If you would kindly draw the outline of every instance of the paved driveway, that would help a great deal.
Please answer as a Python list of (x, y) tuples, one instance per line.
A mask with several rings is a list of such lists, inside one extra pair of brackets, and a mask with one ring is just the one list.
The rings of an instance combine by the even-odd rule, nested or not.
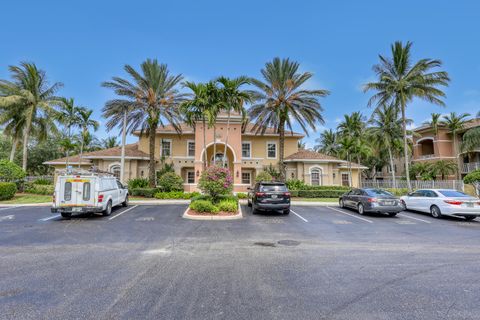
[(251, 216), (250, 209), (243, 207), (245, 219), (234, 221), (191, 221), (180, 218), (187, 205), (163, 205), (159, 206), (137, 206), (116, 209), (110, 217), (83, 217), (64, 220), (49, 212), (49, 208), (0, 208), (0, 319), (62, 319), (73, 318), (96, 319), (399, 319), (480, 319), (480, 258), (480, 221), (467, 222), (454, 218), (438, 220), (422, 214), (405, 212), (394, 218), (379, 216), (364, 216), (336, 207), (295, 207), (289, 216), (270, 214)]

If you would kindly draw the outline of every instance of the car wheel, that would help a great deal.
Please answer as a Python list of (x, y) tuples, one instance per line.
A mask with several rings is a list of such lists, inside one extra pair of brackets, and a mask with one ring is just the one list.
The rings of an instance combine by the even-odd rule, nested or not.
[(398, 214), (395, 212), (391, 212), (387, 214), (391, 217), (394, 217)]
[(103, 216), (110, 216), (112, 211), (112, 202), (110, 201), (108, 201), (106, 208), (103, 212)]
[(69, 212), (62, 212), (61, 214), (62, 218), (66, 219), (70, 219), (72, 214)]
[(345, 200), (341, 199), (340, 198), (339, 203), (340, 208), (345, 208), (344, 201)]
[(290, 213), (290, 209), (285, 209), (283, 212), (284, 215), (289, 215)]
[(125, 198), (125, 200), (122, 204), (123, 207), (127, 207), (129, 203), (129, 199), (128, 194)]
[(431, 205), (430, 212), (431, 216), (435, 218), (441, 218), (442, 216), (440, 209), (435, 205), (433, 205), (432, 207)]
[(475, 219), (477, 217), (475, 216), (464, 216), (464, 217), (467, 221), (471, 221)]
[(406, 204), (404, 200), (401, 200), (400, 202), (403, 208), (403, 210), (408, 210)]
[(357, 210), (360, 215), (363, 215), (364, 213), (364, 205), (361, 203), (359, 203), (357, 207)]

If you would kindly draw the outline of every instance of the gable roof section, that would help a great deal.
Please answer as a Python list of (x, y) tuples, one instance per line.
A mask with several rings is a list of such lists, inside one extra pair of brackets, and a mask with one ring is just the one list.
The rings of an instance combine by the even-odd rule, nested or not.
[[(90, 159), (120, 159), (121, 155), (121, 146), (117, 147), (90, 152), (83, 153), (81, 164), (91, 164)], [(138, 143), (125, 145), (125, 157), (128, 159), (141, 159), (148, 160), (149, 156), (148, 154), (138, 149)], [(57, 159), (44, 162), (44, 164), (52, 165), (59, 164), (65, 164), (67, 159), (66, 157)], [(74, 155), (69, 158), (69, 164), (79, 164), (80, 159), (80, 155)]]

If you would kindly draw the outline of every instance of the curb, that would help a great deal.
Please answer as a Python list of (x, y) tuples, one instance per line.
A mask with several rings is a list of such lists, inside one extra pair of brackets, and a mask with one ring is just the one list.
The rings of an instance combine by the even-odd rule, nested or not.
[(207, 221), (219, 221), (238, 220), (243, 218), (243, 216), (241, 207), (239, 204), (239, 209), (238, 214), (237, 214), (233, 216), (214, 216), (212, 215), (208, 216), (204, 216), (190, 215), (188, 214), (189, 208), (188, 206), (187, 208), (182, 216), (182, 218), (191, 220), (195, 220), (200, 221), (198, 220)]

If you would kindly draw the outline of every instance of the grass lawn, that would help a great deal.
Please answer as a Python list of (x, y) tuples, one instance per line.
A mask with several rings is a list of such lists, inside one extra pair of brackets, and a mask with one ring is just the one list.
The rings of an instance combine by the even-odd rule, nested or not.
[(17, 193), (14, 197), (13, 199), (8, 200), (0, 201), (0, 204), (21, 204), (36, 203), (40, 203), (51, 202), (52, 200), (52, 196), (46, 195), (41, 195), (22, 193)]
[(329, 202), (336, 203), (339, 201), (338, 198), (306, 198), (294, 197), (290, 199), (293, 201), (297, 201), (314, 202)]

